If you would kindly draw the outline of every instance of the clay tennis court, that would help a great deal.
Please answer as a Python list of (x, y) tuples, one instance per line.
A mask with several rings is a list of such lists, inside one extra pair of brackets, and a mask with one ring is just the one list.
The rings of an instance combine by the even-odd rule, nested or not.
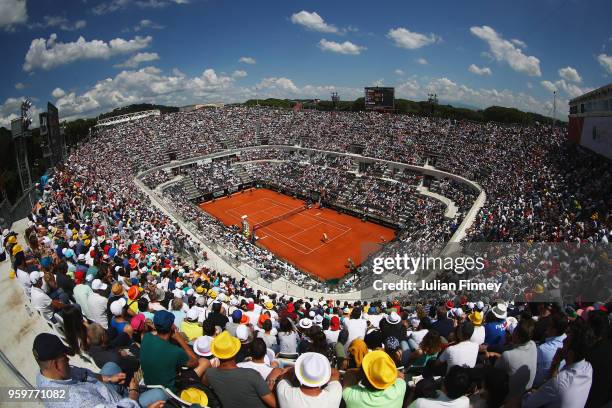
[[(357, 218), (328, 209), (312, 208), (299, 211), (304, 205), (304, 201), (266, 189), (251, 189), (229, 196), (200, 204), (200, 208), (229, 226), (241, 224), (241, 217), (246, 214), (251, 230), (256, 224), (273, 220), (270, 224), (257, 229), (258, 244), (268, 249), (280, 258), (289, 262), (304, 271), (317, 276), (324, 280), (342, 278), (348, 271), (347, 262), (350, 257), (357, 266), (370, 254), (379, 250), (383, 241), (387, 242), (395, 238), (395, 230), (370, 222), (364, 222)], [(301, 211), (277, 222), (275, 218), (292, 212)], [(323, 234), (327, 235), (327, 242), (323, 242)]]

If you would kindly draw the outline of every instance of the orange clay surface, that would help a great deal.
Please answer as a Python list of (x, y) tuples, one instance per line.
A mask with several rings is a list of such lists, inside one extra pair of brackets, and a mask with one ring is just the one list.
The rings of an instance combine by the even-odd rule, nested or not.
[[(369, 254), (380, 250), (381, 244), (395, 238), (395, 230), (369, 222), (364, 222), (353, 216), (338, 213), (331, 209), (320, 209), (316, 206), (265, 226), (256, 230), (257, 243), (302, 270), (326, 280), (343, 277), (348, 271), (348, 257), (358, 266)], [(266, 189), (252, 189), (200, 204), (200, 208), (229, 226), (241, 224), (241, 217), (246, 214), (251, 230), (253, 225), (285, 214), (304, 205), (304, 201)], [(328, 241), (323, 243), (323, 234), (327, 235)]]

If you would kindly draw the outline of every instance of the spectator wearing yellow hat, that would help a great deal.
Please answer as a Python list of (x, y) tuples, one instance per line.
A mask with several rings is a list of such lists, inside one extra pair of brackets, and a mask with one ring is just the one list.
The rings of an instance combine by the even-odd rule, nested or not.
[(363, 375), (361, 383), (344, 389), (343, 396), (347, 408), (379, 407), (392, 408), (401, 408), (406, 390), (406, 383), (398, 372), (395, 364), (389, 355), (385, 352), (381, 350), (376, 350), (365, 355), (363, 359), (361, 371)]
[(483, 324), (483, 318), (484, 320), (483, 312), (475, 310), (467, 316), (469, 320), (474, 326), (474, 332), (469, 340), (479, 345), (485, 343), (485, 330)]
[(204, 383), (213, 387), (224, 408), (261, 408), (277, 406), (276, 397), (258, 372), (249, 368), (239, 368), (236, 363), (236, 356), (242, 347), (239, 339), (230, 335), (226, 330), (214, 338), (211, 348), (212, 354), (220, 360), (220, 364), (218, 368), (212, 367), (207, 369), (203, 379)]

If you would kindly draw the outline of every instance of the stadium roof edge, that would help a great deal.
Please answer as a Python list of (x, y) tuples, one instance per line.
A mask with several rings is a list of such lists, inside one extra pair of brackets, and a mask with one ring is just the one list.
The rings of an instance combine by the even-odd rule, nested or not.
[(597, 89), (588, 92), (584, 94), (574, 98), (569, 101), (569, 104), (575, 103), (586, 100), (590, 99), (597, 96), (601, 96), (605, 94), (612, 94), (612, 82)]

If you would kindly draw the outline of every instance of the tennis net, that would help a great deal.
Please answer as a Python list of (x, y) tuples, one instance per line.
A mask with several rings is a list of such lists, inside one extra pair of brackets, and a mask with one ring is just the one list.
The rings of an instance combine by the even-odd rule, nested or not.
[(308, 208), (304, 205), (296, 208), (278, 216), (269, 219), (253, 225), (253, 231), (271, 224), (288, 218), (305, 210)]

